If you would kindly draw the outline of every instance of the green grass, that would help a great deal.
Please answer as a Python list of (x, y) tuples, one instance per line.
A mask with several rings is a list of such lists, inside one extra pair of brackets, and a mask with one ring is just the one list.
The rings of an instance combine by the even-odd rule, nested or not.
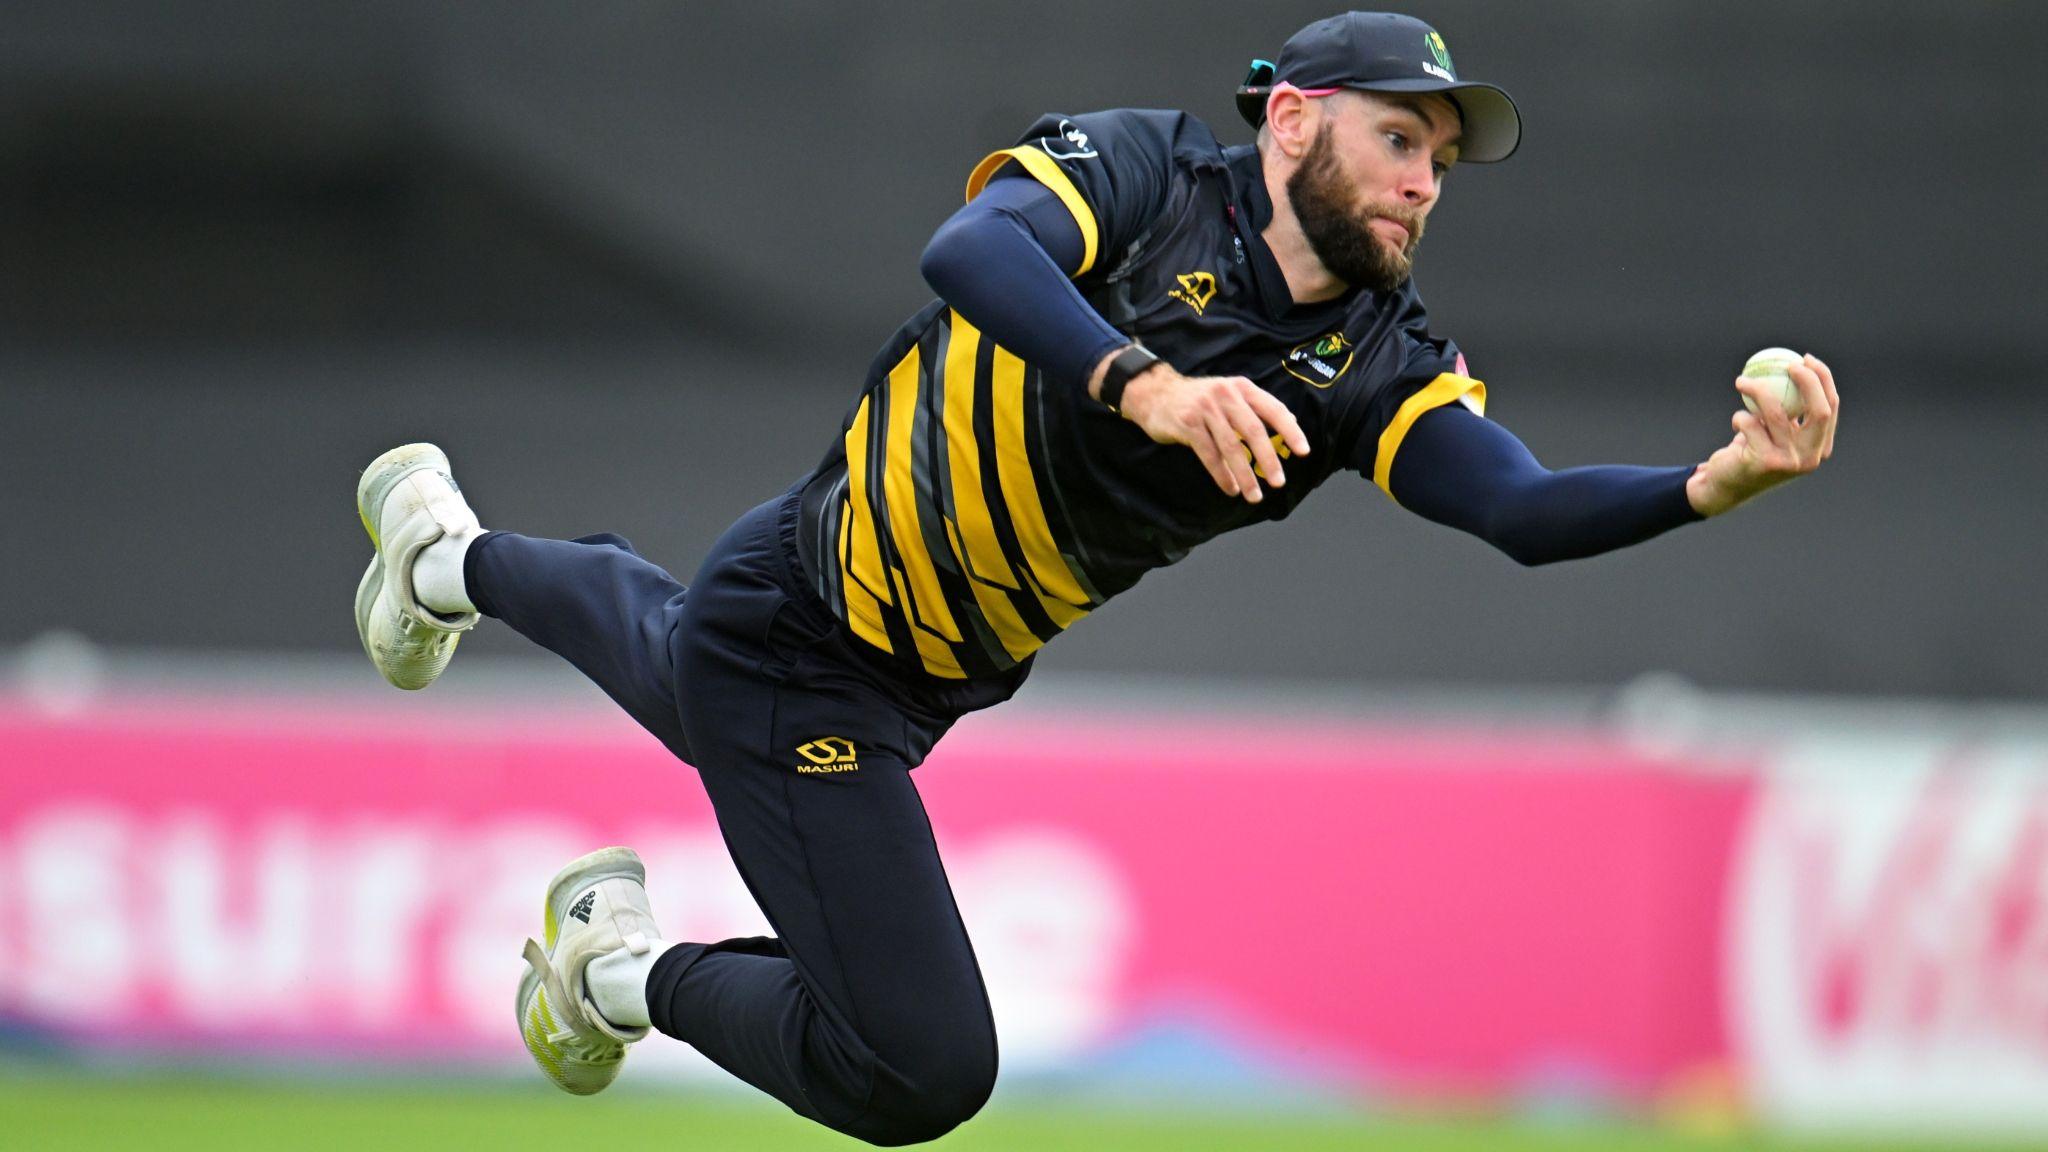
[[(454, 1084), (398, 1088), (354, 1083), (35, 1077), (0, 1079), (0, 1147), (26, 1152), (131, 1149), (208, 1151), (263, 1150), (426, 1152), (673, 1148), (681, 1152), (774, 1152), (865, 1147), (767, 1105), (731, 1099), (617, 1093), (592, 1100), (573, 1100), (537, 1084), (532, 1089)], [(936, 1146), (952, 1152), (1153, 1152), (1681, 1152), (1738, 1148), (1793, 1152), (1881, 1148), (1891, 1152), (1931, 1152), (1937, 1144), (1807, 1143), (1746, 1135), (1710, 1139), (1628, 1126), (1527, 1126), (1480, 1120), (1392, 1121), (1360, 1115), (1262, 1116), (1203, 1111), (1105, 1112), (1019, 1098), (995, 1106)]]

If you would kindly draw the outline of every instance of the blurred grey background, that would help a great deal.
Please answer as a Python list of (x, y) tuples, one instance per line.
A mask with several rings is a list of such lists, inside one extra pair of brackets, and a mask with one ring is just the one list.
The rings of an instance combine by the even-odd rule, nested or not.
[[(0, 647), (64, 628), (120, 648), (351, 651), (350, 597), (369, 550), (351, 508), (354, 475), (379, 450), (414, 437), (443, 443), (487, 525), (556, 536), (615, 530), (682, 576), (735, 514), (779, 491), (821, 456), (877, 345), (928, 296), (916, 259), (975, 162), (1041, 113), (1125, 105), (1186, 107), (1232, 143), (1248, 139), (1229, 98), (1246, 65), (1328, 6), (1200, 0), (1014, 5), (146, 2), (9, 0), (0, 15)], [(1417, 267), (1437, 327), (1465, 347), (1500, 419), (1551, 464), (1693, 462), (1727, 439), (1733, 377), (1749, 351), (1782, 342), (1832, 362), (1847, 398), (1837, 459), (1820, 474), (1733, 516), (1616, 556), (1533, 571), (1400, 511), (1362, 480), (1335, 480), (1294, 520), (1219, 540), (1050, 646), (1040, 668), (1413, 684), (1613, 684), (1664, 669), (1709, 686), (2000, 699), (2044, 695), (2041, 492), (2048, 487), (2048, 342), (2040, 307), (2048, 167), (2036, 138), (2048, 6), (2011, 3), (1432, 3), (1408, 7), (1443, 30), (1462, 73), (1513, 91), (1528, 127), (1517, 158), (1453, 173)], [(518, 654), (524, 642), (486, 627), (468, 648)]]

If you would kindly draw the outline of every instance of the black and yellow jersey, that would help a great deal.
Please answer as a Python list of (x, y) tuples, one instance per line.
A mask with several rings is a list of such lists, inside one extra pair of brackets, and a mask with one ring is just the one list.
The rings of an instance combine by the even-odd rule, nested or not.
[(1176, 562), (1191, 548), (1231, 528), (1284, 517), (1332, 472), (1351, 467), (1385, 488), (1402, 437), (1423, 411), (1460, 400), (1483, 411), (1484, 386), (1467, 375), (1455, 345), (1431, 335), (1412, 283), (1388, 294), (1359, 290), (1333, 301), (1297, 306), (1260, 234), (1272, 216), (1255, 147), (1222, 148), (1202, 122), (1178, 112), (1122, 110), (1039, 120), (1018, 145), (984, 159), (967, 182), (970, 201), (999, 170), (1013, 166), (1058, 194), (1081, 230), (1085, 251), (1074, 283), (1101, 316), (1188, 376), (1243, 375), (1285, 402), (1311, 440), (1311, 455), (1288, 463), (1286, 484), (1255, 505), (1223, 493), (1186, 446), (1158, 444), (1074, 384), (1056, 380), (992, 341), (941, 300), (920, 311), (884, 346), (829, 452), (805, 485), (797, 548), (820, 596), (856, 635), (938, 677), (965, 678), (1011, 673), (1051, 638), (1152, 569)]

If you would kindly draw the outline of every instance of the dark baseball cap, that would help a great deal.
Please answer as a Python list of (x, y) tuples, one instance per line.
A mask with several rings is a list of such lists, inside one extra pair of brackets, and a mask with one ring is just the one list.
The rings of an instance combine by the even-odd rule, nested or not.
[(1521, 132), (1519, 114), (1511, 97), (1495, 85), (1459, 80), (1444, 40), (1430, 25), (1412, 17), (1391, 13), (1352, 11), (1313, 22), (1288, 38), (1275, 64), (1257, 60), (1236, 98), (1240, 113), (1255, 129), (1263, 123), (1267, 99), (1275, 85), (1284, 82), (1311, 94), (1344, 88), (1383, 92), (1442, 93), (1454, 102), (1462, 117), (1459, 161), (1482, 163), (1506, 159), (1518, 146)]

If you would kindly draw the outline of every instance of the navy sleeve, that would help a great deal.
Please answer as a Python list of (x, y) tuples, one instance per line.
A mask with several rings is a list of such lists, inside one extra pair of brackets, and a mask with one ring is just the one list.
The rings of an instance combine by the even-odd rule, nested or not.
[(1392, 464), (1391, 493), (1401, 505), (1429, 519), (1477, 535), (1526, 566), (1584, 557), (1638, 543), (1681, 525), (1702, 519), (1686, 499), (1685, 484), (1693, 467), (1590, 466), (1554, 471), (1545, 469), (1514, 434), (1457, 404), (1430, 409), (1415, 420)]
[(996, 174), (1020, 171), (1053, 191), (1076, 225), (1082, 238), (1083, 257), (1072, 273), (1079, 276), (1115, 265), (1109, 254), (1119, 253), (1144, 234), (1165, 209), (1174, 188), (1174, 144), (1188, 122), (1182, 113), (1124, 109), (1070, 116), (1046, 115), (1030, 127), (1016, 146), (990, 154), (971, 173), (966, 194), (971, 202)]
[(1095, 365), (1111, 351), (1130, 342), (1091, 307), (1068, 278), (1083, 262), (1083, 238), (1077, 225), (1055, 192), (1033, 180), (1000, 178), (938, 229), (922, 256), (921, 271), (937, 293), (964, 318), (999, 344), (1058, 380), (1084, 387)]

